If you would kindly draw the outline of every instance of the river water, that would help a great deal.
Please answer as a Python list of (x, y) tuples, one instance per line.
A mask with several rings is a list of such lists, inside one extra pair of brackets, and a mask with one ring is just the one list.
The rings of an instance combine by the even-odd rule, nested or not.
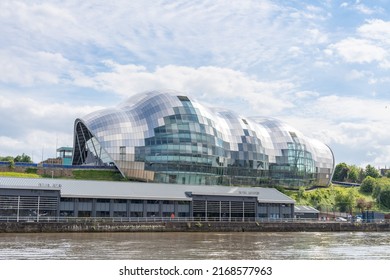
[(231, 232), (233, 233), (183, 233), (45, 233), (23, 234), (8, 234), (0, 233), (0, 259), (5, 260), (67, 260), (71, 259), (80, 260), (121, 260), (125, 259), (150, 260), (194, 260), (201, 259), (224, 260), (228, 259), (233, 260), (256, 260), (260, 259), (269, 260), (372, 260), (381, 259), (390, 260), (390, 233), (384, 232), (344, 232), (332, 233), (328, 232), (314, 233), (305, 232), (291, 233)]

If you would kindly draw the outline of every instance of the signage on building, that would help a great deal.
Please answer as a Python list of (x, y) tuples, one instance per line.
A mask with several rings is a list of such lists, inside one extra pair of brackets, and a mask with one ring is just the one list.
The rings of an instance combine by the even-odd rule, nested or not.
[(61, 184), (53, 183), (52, 184), (48, 183), (38, 183), (38, 186), (41, 187), (46, 187), (57, 188), (61, 188), (62, 186)]

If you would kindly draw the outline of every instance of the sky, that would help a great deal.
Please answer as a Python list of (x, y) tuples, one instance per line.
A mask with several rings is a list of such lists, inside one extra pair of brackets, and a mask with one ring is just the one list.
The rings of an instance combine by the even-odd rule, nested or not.
[(344, 162), (364, 167), (369, 164), (379, 167), (390, 166), (390, 0), (365, 1), (243, 0), (238, 1), (214, 0), (167, 0), (67, 1), (1, 0), (0, 6), (0, 156), (27, 154), (36, 162), (56, 155), (56, 147), (73, 146), (73, 128), (75, 119), (96, 110), (114, 106), (140, 92), (165, 89), (181, 91), (207, 106), (228, 108), (244, 116), (262, 116), (280, 119), (294, 127), (309, 137), (318, 139), (331, 147), (337, 163)]

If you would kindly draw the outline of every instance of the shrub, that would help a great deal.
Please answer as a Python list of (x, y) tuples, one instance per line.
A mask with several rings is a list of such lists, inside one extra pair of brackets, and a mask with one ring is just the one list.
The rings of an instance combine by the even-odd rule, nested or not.
[(390, 209), (390, 189), (387, 188), (387, 189), (381, 191), (380, 193), (379, 200), (380, 204), (384, 206), (385, 207)]
[(72, 172), (74, 176), (75, 179), (90, 180), (104, 180), (115, 181), (119, 181), (123, 180), (122, 174), (117, 171), (107, 170), (73, 170)]
[(15, 163), (13, 159), (12, 159), (8, 161), (9, 163), (9, 167), (11, 170), (15, 169)]
[(377, 183), (376, 179), (370, 176), (367, 176), (363, 181), (360, 187), (360, 191), (363, 193), (371, 194), (377, 185)]
[(26, 168), (25, 173), (32, 174), (37, 174), (38, 169), (33, 167), (28, 167), (30, 168)]

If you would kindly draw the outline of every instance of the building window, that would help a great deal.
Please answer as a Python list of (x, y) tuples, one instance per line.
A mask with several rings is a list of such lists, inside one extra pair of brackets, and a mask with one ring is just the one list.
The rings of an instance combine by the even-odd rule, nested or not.
[(178, 217), (189, 217), (190, 215), (190, 213), (188, 212), (179, 212), (178, 215)]
[(188, 201), (178, 201), (178, 204), (181, 205), (188, 205), (191, 203)]
[(186, 96), (177, 96), (180, 101), (190, 101), (188, 97)]
[(143, 217), (143, 212), (137, 211), (139, 212), (136, 211), (132, 212), (134, 211), (130, 212), (130, 217)]
[(114, 203), (123, 204), (127, 203), (127, 200), (125, 199), (114, 199), (113, 203), (114, 201)]
[(127, 217), (127, 212), (125, 211), (114, 211), (113, 216), (116, 217)]
[(168, 204), (174, 204), (174, 201), (171, 201), (165, 200), (161, 202), (165, 205)]
[(78, 217), (91, 217), (92, 215), (91, 216), (91, 211), (79, 211), (78, 213)]
[(158, 217), (159, 216), (159, 212), (154, 212), (156, 211), (152, 212), (147, 212), (147, 217)]
[(60, 211), (60, 216), (67, 217), (73, 217), (74, 215), (74, 211)]
[(120, 160), (125, 160), (126, 152), (126, 148), (125, 146), (121, 146), (119, 147), (120, 153)]
[(92, 203), (93, 200), (89, 198), (79, 198), (79, 202), (85, 202)]
[(110, 212), (108, 211), (96, 211), (96, 217), (110, 217)]
[(157, 200), (147, 200), (147, 204), (159, 204), (159, 201)]

